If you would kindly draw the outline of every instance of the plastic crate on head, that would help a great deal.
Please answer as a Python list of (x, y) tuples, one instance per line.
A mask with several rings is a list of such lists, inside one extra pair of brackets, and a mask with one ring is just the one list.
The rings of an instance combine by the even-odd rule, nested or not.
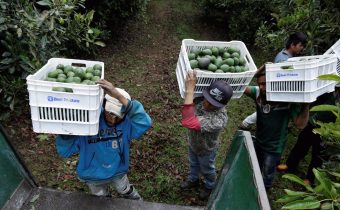
[(337, 75), (340, 76), (340, 38), (336, 43), (325, 52), (324, 55), (331, 54), (332, 54), (336, 55), (338, 60), (337, 63)]
[(226, 49), (229, 47), (237, 47), (240, 51), (240, 57), (244, 58), (247, 66), (249, 70), (245, 72), (235, 73), (216, 73), (208, 71), (202, 70), (197, 70), (197, 81), (196, 86), (194, 92), (194, 97), (202, 96), (202, 91), (208, 87), (213, 82), (217, 80), (225, 80), (232, 87), (234, 92), (232, 98), (240, 98), (242, 95), (246, 87), (252, 79), (257, 69), (257, 68), (253, 60), (244, 43), (240, 41), (221, 42), (219, 41), (198, 41), (191, 39), (183, 39), (176, 69), (176, 73), (179, 89), (180, 94), (183, 99), (185, 96), (185, 80), (187, 75), (189, 71), (192, 71), (188, 57), (188, 53), (190, 53), (195, 47), (195, 50), (202, 50), (213, 47), (218, 47)]
[(309, 103), (315, 101), (317, 97), (324, 93), (334, 91), (336, 81), (322, 80), (317, 79), (318, 76), (326, 74), (336, 74), (337, 58), (335, 55), (320, 55), (316, 56), (312, 56), (296, 57), (288, 59), (287, 62), (266, 64), (266, 96), (268, 101), (291, 102), (302, 102)]
[[(95, 135), (98, 133), (99, 125), (99, 120), (104, 93), (103, 89), (98, 85), (92, 85), (69, 83), (65, 83), (46, 81), (45, 80), (49, 72), (55, 70), (58, 64), (69, 65), (76, 67), (84, 68), (91, 67), (97, 64), (102, 65), (101, 78), (104, 78), (104, 62), (83, 60), (58, 58), (51, 58), (43, 67), (34, 74), (27, 77), (27, 87), (29, 94), (29, 99), (33, 129), (34, 132), (41, 133), (76, 135)], [(52, 91), (56, 87), (60, 87), (72, 89), (72, 92), (62, 92)]]

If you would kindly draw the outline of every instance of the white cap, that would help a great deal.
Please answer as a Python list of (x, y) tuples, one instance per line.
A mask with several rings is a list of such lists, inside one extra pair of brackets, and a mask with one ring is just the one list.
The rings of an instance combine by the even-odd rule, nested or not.
[[(112, 97), (107, 94), (105, 96), (106, 102), (105, 107), (105, 111), (107, 111), (116, 115), (117, 117), (122, 118), (124, 117), (124, 115), (121, 111), (122, 106), (121, 102), (117, 99)], [(117, 88), (115, 89), (126, 98), (129, 100), (131, 100), (131, 99), (130, 95), (123, 89)]]

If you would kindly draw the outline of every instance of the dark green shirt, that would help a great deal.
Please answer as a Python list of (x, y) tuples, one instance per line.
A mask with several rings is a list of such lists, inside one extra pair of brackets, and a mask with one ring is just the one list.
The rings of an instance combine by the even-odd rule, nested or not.
[(300, 111), (300, 106), (296, 104), (287, 103), (281, 102), (268, 102), (265, 104), (263, 104), (259, 96), (259, 87), (251, 87), (251, 93), (249, 96), (255, 100), (256, 104), (257, 113), (257, 117), (256, 128), (257, 126), (256, 135), (256, 140), (254, 143), (263, 150), (267, 152), (279, 154), (283, 152), (287, 140), (288, 130), (288, 124), (290, 119), (294, 119)]

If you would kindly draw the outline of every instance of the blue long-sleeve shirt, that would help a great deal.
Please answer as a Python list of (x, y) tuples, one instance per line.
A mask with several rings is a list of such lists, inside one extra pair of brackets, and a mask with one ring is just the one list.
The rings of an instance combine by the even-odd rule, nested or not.
[(89, 182), (95, 182), (108, 181), (121, 174), (127, 173), (129, 165), (129, 143), (132, 139), (136, 139), (142, 136), (151, 126), (152, 122), (150, 116), (145, 111), (141, 103), (136, 100), (131, 100), (127, 106), (122, 106), (122, 112), (126, 114), (122, 121), (118, 124), (112, 127), (107, 124), (104, 118), (104, 111), (102, 111), (100, 118), (98, 135), (92, 136), (74, 136), (58, 135), (56, 142), (57, 151), (61, 157), (69, 157), (75, 154), (79, 153), (79, 161), (77, 167), (77, 172), (80, 179)]

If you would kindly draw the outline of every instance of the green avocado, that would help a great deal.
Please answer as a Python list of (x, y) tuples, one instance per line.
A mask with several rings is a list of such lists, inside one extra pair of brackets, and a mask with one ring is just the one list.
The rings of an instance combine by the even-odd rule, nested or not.
[(219, 69), (218, 69), (214, 72), (217, 73), (225, 73), (223, 70)]
[(192, 60), (196, 58), (196, 54), (194, 53), (189, 53), (188, 58), (190, 60)]
[(214, 72), (217, 70), (217, 66), (211, 63), (210, 63), (208, 67), (208, 70)]
[(96, 69), (101, 71), (102, 70), (102, 66), (99, 64), (95, 64), (93, 67), (93, 69)]
[(190, 65), (191, 69), (198, 68), (198, 61), (196, 60), (190, 60), (189, 63), (190, 61)]
[(202, 58), (198, 58), (198, 67), (201, 69), (207, 69), (210, 63), (210, 59), (206, 57), (200, 57)]
[(50, 72), (49, 71), (48, 76), (50, 78), (57, 78), (58, 74), (59, 74), (57, 70), (54, 70)]
[(212, 55), (212, 50), (210, 49), (205, 49), (202, 51), (204, 55)]

